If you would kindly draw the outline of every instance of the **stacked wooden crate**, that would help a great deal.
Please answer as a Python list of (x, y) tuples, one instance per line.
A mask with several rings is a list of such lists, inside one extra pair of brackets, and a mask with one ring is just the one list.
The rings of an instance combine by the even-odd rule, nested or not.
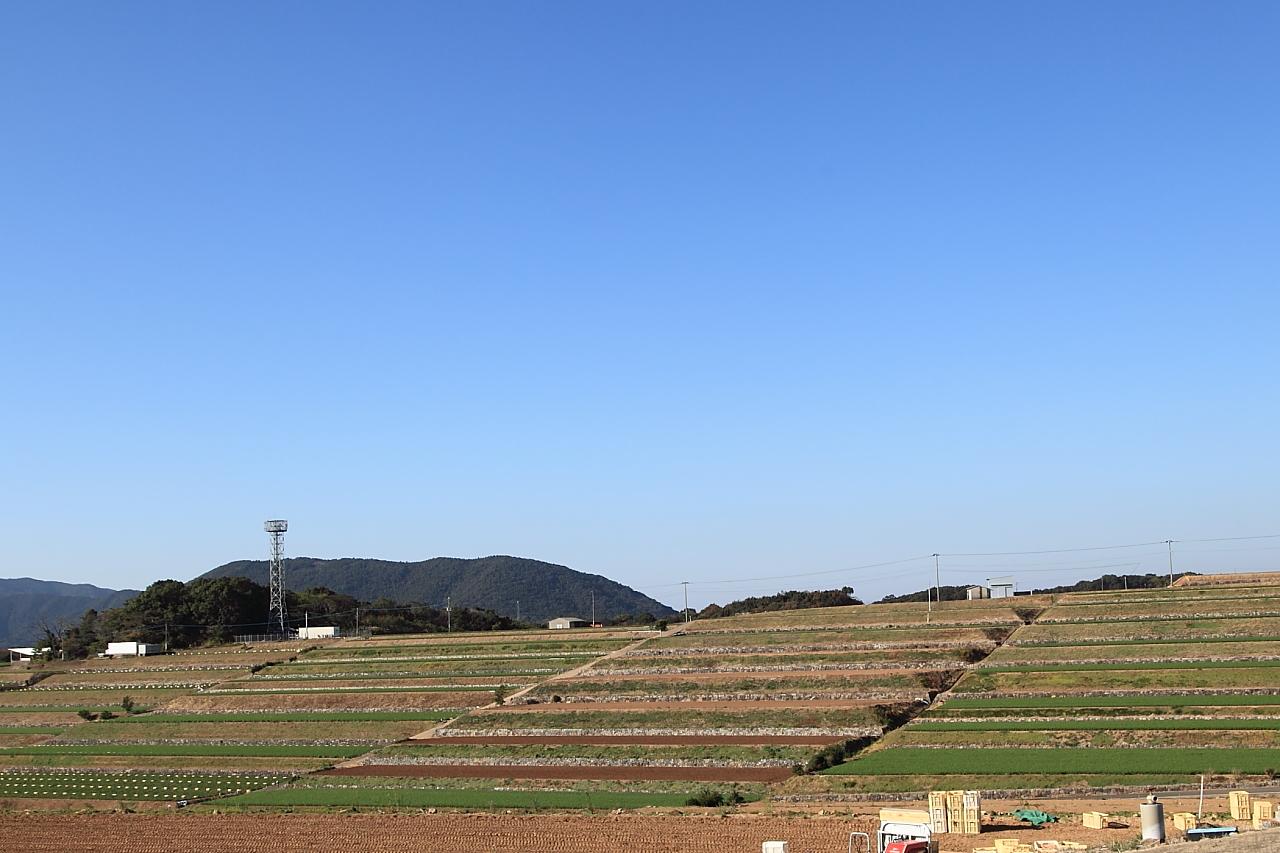
[(1260, 829), (1267, 827), (1274, 821), (1274, 807), (1272, 802), (1268, 801), (1258, 801), (1256, 800), (1251, 802), (1251, 812), (1253, 828)]
[(929, 823), (932, 831), (936, 834), (946, 833), (961, 834), (981, 834), (981, 797), (979, 791), (969, 791), (955, 790), (930, 792), (928, 801)]
[(1110, 818), (1109, 814), (1100, 812), (1086, 812), (1082, 814), (1083, 824), (1086, 828), (1097, 829), (1104, 829), (1109, 827)]
[(964, 833), (964, 791), (954, 790), (946, 792), (948, 827), (948, 833), (960, 834)]
[(1074, 853), (1087, 850), (1089, 846), (1079, 842), (1048, 840), (1036, 840), (1029, 843), (1011, 839), (998, 839), (993, 842), (993, 846), (974, 848), (970, 853)]
[(1184, 832), (1190, 830), (1197, 828), (1198, 824), (1197, 816), (1193, 813), (1187, 812), (1174, 813), (1172, 817), (1175, 828)]
[(981, 833), (981, 797), (979, 791), (965, 791), (963, 797), (963, 811), (964, 834), (976, 835)]
[(1229, 792), (1229, 805), (1231, 817), (1238, 820), (1252, 820), (1252, 807), (1251, 796), (1248, 791), (1238, 790)]
[(938, 834), (949, 832), (947, 805), (947, 792), (941, 791), (929, 792), (928, 800), (930, 819), (930, 828), (933, 833)]

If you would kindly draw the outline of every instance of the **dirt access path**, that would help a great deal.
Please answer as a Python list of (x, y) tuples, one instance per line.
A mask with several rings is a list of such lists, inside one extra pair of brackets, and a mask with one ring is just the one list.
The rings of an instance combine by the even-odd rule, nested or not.
[[(543, 684), (575, 677), (589, 669), (598, 662), (615, 658), (642, 646), (657, 637), (666, 636), (668, 632), (655, 632), (650, 635), (642, 637), (638, 640), (625, 646), (594, 658), (578, 667), (553, 675), (546, 679), (526, 686), (508, 696), (500, 702), (494, 702), (471, 710), (489, 710), (506, 706), (507, 701), (518, 699)], [(464, 717), (460, 717), (455, 720), (445, 721), (413, 736), (410, 740), (430, 740), (441, 730)], [(339, 765), (341, 767), (358, 766), (359, 759)]]

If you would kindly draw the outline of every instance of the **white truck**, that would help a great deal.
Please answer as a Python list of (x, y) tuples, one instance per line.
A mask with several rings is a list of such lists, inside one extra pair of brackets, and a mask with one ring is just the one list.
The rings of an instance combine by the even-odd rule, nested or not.
[(876, 839), (876, 853), (938, 853), (938, 840), (933, 837), (929, 812), (925, 810), (888, 808), (880, 810), (880, 824)]

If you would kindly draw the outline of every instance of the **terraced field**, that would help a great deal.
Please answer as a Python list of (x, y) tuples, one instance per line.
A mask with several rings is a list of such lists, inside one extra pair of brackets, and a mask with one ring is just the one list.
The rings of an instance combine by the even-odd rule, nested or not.
[[(918, 605), (875, 605), (703, 620), (662, 633), (596, 630), (345, 639), (299, 648), (227, 648), (145, 659), (46, 665), (35, 685), (0, 692), (0, 770), (32, 799), (80, 798), (95, 774), (127, 786), (138, 773), (164, 776), (193, 790), (229, 791), (244, 778), (259, 781), (223, 808), (618, 808), (683, 805), (705, 784), (729, 798), (918, 791), (940, 788), (1018, 789), (1116, 785), (1186, 785), (1202, 772), (1265, 778), (1280, 768), (1280, 593), (1263, 587), (1236, 597), (1204, 588), (943, 604), (930, 613)], [(133, 789), (123, 788), (105, 798), (124, 799)]]
[(835, 791), (917, 791), (935, 787), (996, 789), (1120, 785), (1189, 785), (1202, 773), (1261, 779), (1272, 777), (1280, 766), (1280, 656), (1274, 637), (1280, 635), (1280, 589), (1262, 586), (1228, 594), (1216, 588), (1157, 590), (1064, 596), (968, 673), (928, 711), (856, 759), (828, 771)]
[(578, 671), (550, 677), (499, 705), (478, 709), (412, 741), (382, 748), (338, 772), (432, 777), (455, 773), (458, 777), (588, 780), (679, 780), (746, 784), (787, 779), (808, 765), (817, 751), (834, 744), (870, 742), (890, 726), (925, 707), (932, 696), (952, 685), (972, 662), (981, 660), (1024, 620), (1007, 602), (969, 602), (941, 607), (930, 616), (923, 607), (883, 606), (835, 608), (706, 620), (606, 653)]

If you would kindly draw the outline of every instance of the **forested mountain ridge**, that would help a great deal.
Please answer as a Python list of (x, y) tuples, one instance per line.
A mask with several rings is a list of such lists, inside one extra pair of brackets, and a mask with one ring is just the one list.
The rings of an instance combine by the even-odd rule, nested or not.
[(0, 647), (16, 646), (21, 647), (36, 645), (40, 642), (43, 626), (78, 620), (87, 609), (104, 609), (117, 606), (137, 594), (137, 590), (115, 590), (87, 584), (75, 584), (26, 578), (0, 579)]
[[(322, 587), (366, 601), (385, 599), (405, 603), (414, 602), (437, 606), (484, 608), (509, 617), (520, 616), (524, 621), (541, 622), (561, 615), (591, 619), (593, 592), (596, 618), (601, 621), (623, 615), (649, 614), (655, 617), (669, 617), (676, 612), (669, 606), (608, 578), (533, 559), (508, 556), (492, 556), (473, 559), (439, 557), (413, 563), (359, 558), (322, 559), (299, 557), (285, 559), (286, 587), (297, 590)], [(200, 576), (211, 578), (241, 576), (265, 585), (268, 581), (268, 563), (264, 560), (240, 560), (222, 565)]]

